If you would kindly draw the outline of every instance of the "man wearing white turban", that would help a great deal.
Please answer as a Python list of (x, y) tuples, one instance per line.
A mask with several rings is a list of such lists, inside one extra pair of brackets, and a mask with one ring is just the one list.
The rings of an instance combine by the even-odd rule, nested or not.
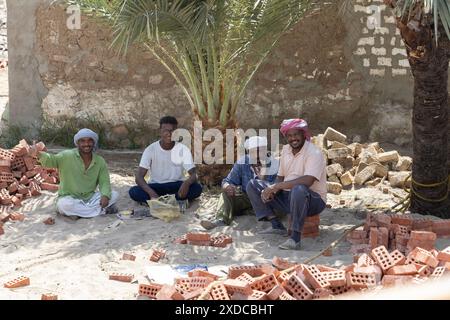
[(72, 217), (90, 218), (107, 213), (114, 213), (118, 211), (115, 205), (118, 197), (118, 193), (111, 190), (110, 178), (105, 159), (94, 152), (98, 147), (98, 135), (90, 129), (81, 129), (74, 137), (74, 143), (77, 148), (63, 151), (57, 154), (51, 154), (40, 151), (34, 146), (33, 148), (41, 164), (45, 167), (58, 169), (60, 178), (60, 183), (57, 202), (57, 209), (59, 213)]
[(247, 151), (246, 155), (237, 160), (229, 174), (222, 182), (222, 193), (217, 204), (215, 218), (213, 221), (207, 220), (201, 220), (202, 227), (208, 230), (212, 229), (218, 226), (230, 225), (234, 217), (248, 213), (253, 213), (252, 205), (247, 195), (247, 184), (253, 179), (263, 180), (269, 183), (273, 183), (276, 178), (279, 164), (277, 160), (267, 154), (267, 138), (258, 136), (253, 136), (245, 141), (244, 146)]

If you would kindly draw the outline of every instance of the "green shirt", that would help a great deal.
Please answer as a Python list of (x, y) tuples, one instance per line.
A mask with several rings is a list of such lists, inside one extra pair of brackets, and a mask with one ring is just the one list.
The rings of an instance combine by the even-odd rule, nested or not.
[(111, 199), (111, 187), (108, 169), (104, 158), (94, 153), (89, 168), (85, 170), (85, 166), (77, 148), (70, 150), (66, 150), (54, 155), (49, 153), (41, 152), (39, 156), (39, 160), (43, 167), (52, 168), (57, 168), (59, 172), (60, 184), (58, 193), (59, 197), (66, 196), (71, 196), (75, 198), (87, 201), (94, 195), (98, 185), (101, 195)]

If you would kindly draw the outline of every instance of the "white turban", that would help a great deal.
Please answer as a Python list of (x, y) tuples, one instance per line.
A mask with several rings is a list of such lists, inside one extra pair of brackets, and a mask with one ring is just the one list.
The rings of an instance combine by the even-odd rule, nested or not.
[(98, 139), (99, 139), (97, 134), (91, 130), (86, 128), (82, 129), (74, 136), (74, 142), (75, 146), (78, 146), (78, 141), (81, 139), (86, 138), (90, 138), (94, 140), (94, 150), (96, 150), (98, 146)]
[(268, 144), (267, 139), (266, 137), (254, 136), (251, 137), (245, 141), (244, 146), (247, 150), (259, 147), (267, 147)]

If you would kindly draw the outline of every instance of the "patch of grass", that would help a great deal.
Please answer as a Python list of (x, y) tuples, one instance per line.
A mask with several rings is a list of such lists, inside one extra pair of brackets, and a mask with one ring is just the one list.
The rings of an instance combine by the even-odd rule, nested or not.
[(95, 119), (90, 118), (86, 119), (79, 119), (71, 118), (54, 120), (52, 119), (44, 118), (40, 132), (40, 140), (44, 141), (47, 144), (53, 144), (68, 147), (74, 147), (73, 136), (82, 128), (89, 128), (98, 134), (99, 138), (99, 145), (103, 148), (110, 148), (111, 146), (107, 143), (105, 126)]
[(6, 149), (10, 149), (17, 145), (21, 139), (25, 139), (29, 142), (33, 142), (31, 141), (37, 138), (31, 134), (32, 130), (28, 127), (16, 125), (9, 125), (3, 129), (3, 131), (0, 137), (0, 146)]

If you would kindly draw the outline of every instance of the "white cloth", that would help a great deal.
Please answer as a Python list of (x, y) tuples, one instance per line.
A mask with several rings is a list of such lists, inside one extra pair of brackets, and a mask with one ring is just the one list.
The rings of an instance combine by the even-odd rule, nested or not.
[[(90, 218), (98, 216), (104, 214), (105, 212), (101, 207), (100, 203), (101, 197), (101, 192), (96, 192), (88, 201), (84, 201), (80, 199), (77, 199), (70, 196), (65, 196), (58, 199), (56, 204), (58, 212), (65, 215), (70, 216), (78, 216), (84, 218)], [(117, 191), (112, 191), (111, 198), (109, 202), (108, 207), (109, 207), (116, 203), (119, 195)]]
[(146, 148), (142, 156), (139, 166), (150, 171), (150, 183), (165, 183), (185, 180), (183, 169), (188, 171), (195, 167), (191, 152), (188, 147), (181, 143), (175, 143), (173, 150), (164, 150), (161, 146), (159, 141), (156, 141)]
[(268, 143), (267, 138), (265, 137), (257, 136), (253, 136), (251, 137), (245, 141), (244, 146), (244, 148), (248, 150), (251, 149), (259, 147), (267, 147)]
[(74, 142), (75, 146), (78, 146), (78, 141), (81, 139), (86, 138), (90, 138), (94, 140), (95, 145), (94, 149), (97, 149), (98, 147), (98, 139), (99, 141), (98, 135), (93, 131), (89, 129), (85, 128), (80, 130), (79, 130), (77, 134), (74, 137)]

